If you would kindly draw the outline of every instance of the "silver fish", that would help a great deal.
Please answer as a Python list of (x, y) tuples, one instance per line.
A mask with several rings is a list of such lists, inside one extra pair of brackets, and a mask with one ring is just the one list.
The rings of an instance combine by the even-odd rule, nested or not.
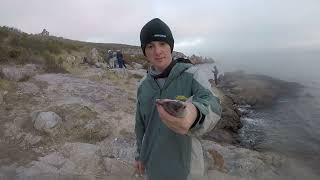
[(184, 102), (179, 100), (165, 99), (157, 99), (156, 102), (157, 104), (162, 106), (165, 110), (167, 112), (171, 115), (175, 117), (181, 118), (185, 117), (187, 113), (186, 108), (186, 106)]

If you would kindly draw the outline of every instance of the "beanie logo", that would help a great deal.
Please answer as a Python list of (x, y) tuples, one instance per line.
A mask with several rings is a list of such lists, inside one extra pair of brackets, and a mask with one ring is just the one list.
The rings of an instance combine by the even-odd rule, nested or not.
[(168, 36), (161, 34), (155, 34), (152, 36), (157, 37), (166, 38)]

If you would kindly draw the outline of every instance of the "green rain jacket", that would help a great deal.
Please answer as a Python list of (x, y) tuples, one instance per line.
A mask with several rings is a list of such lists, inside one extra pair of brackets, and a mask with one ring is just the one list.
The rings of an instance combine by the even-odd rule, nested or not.
[[(214, 127), (220, 118), (221, 112), (220, 100), (213, 94), (207, 78), (201, 70), (189, 63), (176, 63), (172, 69), (163, 87), (159, 87), (155, 79), (148, 73), (140, 82), (137, 93), (137, 104), (135, 124), (135, 129), (137, 144), (137, 150), (135, 159), (141, 161), (145, 166), (148, 180), (186, 180), (192, 169), (201, 166), (204, 168), (202, 150), (200, 142), (196, 138), (209, 131)], [(200, 121), (191, 129), (187, 135), (183, 135), (176, 133), (167, 127), (160, 119), (155, 103), (156, 99), (176, 99), (177, 96), (184, 96), (188, 98), (192, 96), (192, 102), (205, 118)], [(198, 141), (194, 143), (193, 139)], [(197, 164), (199, 161), (201, 165)], [(199, 149), (194, 151), (193, 149)]]

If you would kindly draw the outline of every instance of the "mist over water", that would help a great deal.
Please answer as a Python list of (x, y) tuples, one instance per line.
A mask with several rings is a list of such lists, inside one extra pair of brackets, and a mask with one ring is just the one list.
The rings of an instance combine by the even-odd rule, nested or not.
[(240, 135), (244, 144), (249, 143), (255, 148), (262, 151), (271, 151), (280, 153), (297, 160), (302, 166), (307, 167), (317, 174), (320, 175), (320, 105), (320, 51), (315, 51), (303, 52), (298, 52), (257, 53), (221, 54), (217, 56), (217, 64), (221, 72), (227, 72), (231, 71), (242, 70), (248, 73), (262, 74), (287, 81), (297, 82), (305, 86), (297, 97), (283, 97), (278, 100), (274, 106), (263, 109), (259, 109), (255, 110), (251, 117), (243, 120), (244, 126), (240, 131)]
[(250, 73), (262, 74), (288, 81), (293, 81), (301, 83), (320, 83), (320, 50), (316, 51), (294, 51), (272, 52), (262, 52), (240, 53), (220, 53), (215, 56), (218, 64), (224, 72), (230, 71), (241, 70)]

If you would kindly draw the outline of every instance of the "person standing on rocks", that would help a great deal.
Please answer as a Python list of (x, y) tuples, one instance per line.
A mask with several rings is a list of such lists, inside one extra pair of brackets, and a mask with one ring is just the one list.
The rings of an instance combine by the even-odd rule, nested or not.
[(117, 58), (118, 66), (119, 68), (123, 68), (124, 61), (123, 56), (123, 55), (120, 50), (117, 50)]
[(117, 58), (118, 66), (120, 70), (120, 71), (122, 74), (123, 78), (127, 76), (128, 76), (127, 72), (125, 68), (126, 67), (123, 56), (122, 52), (119, 50), (117, 50)]
[(214, 69), (212, 72), (214, 73), (214, 78), (215, 84), (217, 87), (218, 83), (218, 73), (219, 73), (217, 68), (215, 64)]
[(118, 67), (117, 56), (117, 52), (115, 51), (114, 50), (112, 54), (113, 58), (112, 57), (113, 61), (113, 66), (114, 64), (113, 68), (117, 68)]
[(114, 68), (114, 64), (113, 53), (111, 50), (108, 50), (107, 55), (107, 60), (108, 58), (110, 68), (113, 69)]
[[(201, 179), (205, 174), (203, 152), (199, 137), (213, 128), (220, 118), (221, 114), (221, 109), (220, 100), (213, 94), (209, 83), (204, 73), (195, 66), (189, 63), (177, 60), (173, 60), (172, 54), (174, 46), (174, 40), (170, 28), (162, 20), (155, 18), (145, 24), (140, 33), (141, 48), (145, 56), (151, 65), (146, 76), (140, 82), (137, 92), (137, 102), (135, 120), (135, 129), (137, 148), (135, 159), (135, 167), (137, 172), (141, 174), (145, 173), (148, 180), (161, 180), (165, 179), (176, 180), (184, 180), (192, 178)], [(183, 102), (186, 113), (184, 117), (177, 117), (168, 113), (160, 103), (155, 103), (159, 100), (178, 99), (190, 99), (186, 102)]]

